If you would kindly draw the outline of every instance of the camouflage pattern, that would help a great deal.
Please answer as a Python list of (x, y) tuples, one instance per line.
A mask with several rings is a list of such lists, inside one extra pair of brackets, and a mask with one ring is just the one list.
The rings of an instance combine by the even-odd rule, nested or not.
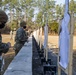
[(28, 38), (25, 31), (21, 26), (16, 32), (15, 41), (16, 42), (14, 46), (15, 53), (17, 56), (17, 54), (20, 50), (24, 44), (27, 40)]
[[(8, 43), (2, 43), (2, 39), (1, 32), (0, 33), (0, 75), (3, 75), (1, 73), (3, 65), (3, 58), (2, 53), (7, 53), (9, 49), (9, 47)], [(4, 28), (5, 27), (7, 20), (8, 22), (8, 17), (6, 13), (2, 10), (0, 8), (0, 29)]]
[(9, 49), (9, 47), (8, 43), (2, 43), (2, 42), (1, 38), (2, 39), (0, 36), (0, 55), (1, 57), (2, 53), (7, 53)]
[(0, 73), (3, 65), (3, 60), (2, 53), (7, 53), (9, 49), (9, 45), (6, 43), (2, 43), (2, 36), (0, 36)]

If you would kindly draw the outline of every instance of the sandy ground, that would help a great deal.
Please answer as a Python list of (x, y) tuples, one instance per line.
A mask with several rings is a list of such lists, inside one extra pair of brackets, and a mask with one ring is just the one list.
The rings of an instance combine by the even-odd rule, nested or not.
[[(59, 45), (59, 36), (48, 36), (48, 44), (55, 45), (56, 47), (57, 49)], [(74, 36), (73, 39), (73, 49), (76, 49), (76, 36)], [(44, 41), (44, 36), (42, 36), (42, 37)]]

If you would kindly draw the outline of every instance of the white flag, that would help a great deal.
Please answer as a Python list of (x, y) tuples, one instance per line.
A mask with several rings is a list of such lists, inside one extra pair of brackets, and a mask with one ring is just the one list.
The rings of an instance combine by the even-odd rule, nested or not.
[(45, 25), (44, 30), (44, 44), (43, 45), (45, 49), (47, 48), (48, 36), (48, 27), (49, 26)]
[[(66, 69), (68, 65), (69, 61), (69, 43), (70, 39), (68, 26), (70, 21), (70, 15), (68, 13), (68, 6), (67, 4), (65, 10), (66, 8), (65, 12), (64, 17), (62, 20), (61, 26), (61, 30), (60, 35), (59, 42), (60, 56), (60, 62), (59, 62), (62, 67)], [(66, 0), (66, 4), (70, 1)]]

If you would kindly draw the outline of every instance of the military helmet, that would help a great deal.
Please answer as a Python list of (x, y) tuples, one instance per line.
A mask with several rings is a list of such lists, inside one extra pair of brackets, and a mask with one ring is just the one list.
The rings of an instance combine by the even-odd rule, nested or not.
[(4, 28), (6, 21), (7, 23), (8, 17), (4, 11), (2, 10), (0, 10), (0, 29), (3, 28)]
[(21, 21), (20, 25), (21, 27), (26, 26), (26, 22), (25, 21)]

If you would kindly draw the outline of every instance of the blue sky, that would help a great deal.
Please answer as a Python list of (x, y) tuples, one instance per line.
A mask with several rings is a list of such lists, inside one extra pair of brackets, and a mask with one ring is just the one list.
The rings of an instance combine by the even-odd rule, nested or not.
[[(65, 0), (55, 0), (56, 2), (56, 4), (64, 4), (65, 2)], [(70, 1), (71, 0), (69, 0), (69, 1)], [(75, 1), (76, 1), (76, 0), (75, 0)]]

